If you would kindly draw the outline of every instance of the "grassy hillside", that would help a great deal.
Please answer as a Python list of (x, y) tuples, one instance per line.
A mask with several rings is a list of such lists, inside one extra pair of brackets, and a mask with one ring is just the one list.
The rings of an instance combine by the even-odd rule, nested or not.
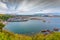
[(0, 33), (0, 40), (31, 40), (33, 39), (29, 36), (16, 34), (14, 34), (9, 32), (3, 31), (1, 32)]
[(14, 34), (10, 32), (9, 32), (4, 31), (0, 32), (0, 40), (60, 40), (60, 32), (54, 32), (46, 35), (42, 34), (41, 33), (30, 36), (26, 35), (18, 34)]
[(0, 20), (4, 21), (9, 20), (7, 19), (14, 17), (12, 15), (2, 14), (0, 14)]

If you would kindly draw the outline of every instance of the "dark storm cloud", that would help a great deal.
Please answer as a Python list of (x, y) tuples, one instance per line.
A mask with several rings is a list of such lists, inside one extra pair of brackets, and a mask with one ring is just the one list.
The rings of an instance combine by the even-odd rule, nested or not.
[[(21, 9), (25, 11), (25, 9), (28, 10), (28, 9), (32, 9), (32, 11), (44, 10), (47, 9), (45, 10), (52, 9), (53, 7), (54, 11), (56, 7), (56, 9), (60, 9), (60, 0), (0, 0), (2, 2), (7, 5), (7, 7), (9, 10), (13, 8), (15, 10), (16, 9)], [(19, 11), (20, 11), (21, 10), (19, 10)]]
[[(6, 1), (2, 0), (1, 1), (6, 3), (8, 5), (6, 6), (11, 5), (11, 6), (16, 5), (17, 6), (23, 3), (24, 2), (26, 2), (26, 5), (32, 4), (37, 5), (39, 5), (39, 6), (43, 4), (44, 6), (47, 5), (55, 6), (60, 4), (60, 0), (4, 0)], [(56, 3), (56, 4), (55, 5), (55, 3)], [(34, 5), (32, 5), (32, 6), (33, 6)]]
[[(34, 3), (38, 4), (45, 3), (43, 2), (50, 3), (54, 3), (55, 1), (60, 1), (60, 0), (6, 0), (5, 2), (12, 4), (16, 4), (17, 3), (18, 4), (24, 2), (24, 1), (28, 4), (29, 3), (31, 3), (36, 4)], [(3, 2), (5, 1), (3, 0), (2, 0)], [(57, 2), (57, 3), (58, 3), (59, 2)]]

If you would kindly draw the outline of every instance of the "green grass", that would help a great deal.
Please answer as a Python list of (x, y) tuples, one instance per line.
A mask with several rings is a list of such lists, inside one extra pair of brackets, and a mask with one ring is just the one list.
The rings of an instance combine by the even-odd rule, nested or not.
[(36, 34), (31, 36), (19, 34), (15, 34), (10, 32), (5, 31), (1, 31), (3, 32), (0, 32), (0, 40), (60, 40), (60, 32), (54, 32), (46, 35), (41, 33)]
[(18, 34), (14, 34), (10, 32), (9, 32), (4, 31), (0, 32), (0, 40), (31, 40), (33, 39), (29, 36), (25, 35), (20, 34), (22, 35)]

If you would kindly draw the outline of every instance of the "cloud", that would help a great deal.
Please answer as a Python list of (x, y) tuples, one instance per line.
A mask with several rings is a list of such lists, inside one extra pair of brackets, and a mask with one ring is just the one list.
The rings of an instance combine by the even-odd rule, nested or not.
[(6, 4), (5, 4), (1, 2), (0, 3), (0, 8), (4, 8), (7, 9), (7, 8)]
[(7, 9), (8, 9), (6, 5), (7, 4), (5, 4), (1, 2), (0, 3), (0, 13), (5, 14), (6, 11), (7, 13)]
[(49, 8), (51, 9), (45, 9), (34, 13), (60, 13), (60, 9)]
[[(55, 12), (60, 12), (60, 0), (9, 0), (7, 1), (1, 1), (0, 4), (1, 4), (0, 7), (0, 12), (11, 13), (13, 13), (20, 14), (18, 13), (23, 14), (34, 14), (35, 12), (42, 13), (51, 13), (52, 11)], [(42, 10), (42, 11), (41, 12), (41, 10)]]

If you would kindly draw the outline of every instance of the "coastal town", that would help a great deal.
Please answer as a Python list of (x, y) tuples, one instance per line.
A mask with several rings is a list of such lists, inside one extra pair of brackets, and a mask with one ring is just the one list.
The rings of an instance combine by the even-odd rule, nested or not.
[(19, 22), (20, 20), (20, 22), (24, 21), (33, 20), (40, 20), (45, 21), (44, 17), (60, 17), (60, 15), (54, 15), (50, 14), (52, 15), (46, 14), (37, 14), (33, 15), (13, 15), (13, 17), (8, 19), (7, 21), (13, 22), (16, 21), (14, 22)]
[(5, 22), (4, 24), (6, 24), (6, 22), (21, 22), (25, 22), (31, 20), (42, 20), (43, 22), (47, 21), (43, 18), (46, 17), (60, 17), (60, 15), (51, 15), (41, 14), (29, 15), (12, 15), (6, 14), (5, 16), (1, 16), (2, 15), (4, 14), (2, 14), (0, 15), (1, 17), (0, 16), (0, 21), (3, 22)]

